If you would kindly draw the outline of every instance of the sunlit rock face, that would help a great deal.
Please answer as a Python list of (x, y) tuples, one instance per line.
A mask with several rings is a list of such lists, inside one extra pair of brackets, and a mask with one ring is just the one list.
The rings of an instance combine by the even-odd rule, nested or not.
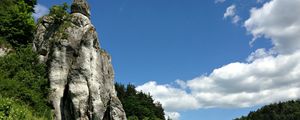
[(40, 61), (48, 64), (48, 78), (50, 82), (51, 93), (49, 98), (53, 107), (56, 120), (126, 120), (126, 116), (121, 103), (117, 97), (114, 85), (114, 73), (110, 55), (101, 48), (100, 47), (99, 40), (95, 28), (91, 23), (90, 18), (90, 11), (87, 2), (84, 0), (74, 0), (71, 11), (70, 20), (67, 26), (66, 25), (62, 31), (58, 26), (53, 17), (49, 16), (45, 16), (40, 19), (38, 24), (33, 47), (40, 55)]

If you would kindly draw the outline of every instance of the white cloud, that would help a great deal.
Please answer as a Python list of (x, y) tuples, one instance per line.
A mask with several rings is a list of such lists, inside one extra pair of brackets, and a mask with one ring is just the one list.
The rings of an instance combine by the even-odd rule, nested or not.
[(215, 3), (223, 3), (227, 0), (215, 0)]
[(224, 16), (224, 19), (231, 18), (232, 22), (232, 23), (237, 24), (241, 19), (236, 13), (236, 5), (232, 5), (230, 6), (226, 9), (226, 13), (225, 11), (223, 18)]
[(261, 49), (258, 49), (254, 52), (249, 55), (251, 56), (248, 56), (247, 61), (250, 62), (251, 62), (257, 59), (267, 57), (271, 55), (276, 55), (277, 54), (276, 51), (272, 50), (274, 49), (267, 50), (263, 48), (259, 48)]
[(39, 4), (35, 5), (35, 9), (34, 7), (35, 13), (33, 15), (34, 19), (36, 20), (41, 17), (49, 13), (49, 9), (43, 5)]
[(187, 87), (187, 83), (186, 85), (185, 81), (181, 80), (176, 80), (175, 83), (180, 86), (181, 89), (186, 89)]
[(269, 0), (256, 0), (257, 3), (263, 3)]
[[(271, 0), (263, 5), (261, 8), (252, 8), (250, 18), (245, 23), (246, 29), (256, 38), (262, 37), (269, 38), (273, 43), (274, 47), (268, 50), (263, 48), (257, 50), (248, 56), (247, 61), (243, 62), (234, 62), (215, 69), (210, 74), (200, 76), (191, 80), (175, 80), (179, 87), (179, 88), (167, 84), (165, 85), (160, 85), (153, 81), (149, 82), (137, 87), (137, 89), (145, 92), (149, 92), (154, 98), (156, 100), (161, 102), (167, 113), (177, 113), (183, 110), (190, 110), (202, 108), (225, 108), (248, 107), (267, 104), (274, 102), (300, 98), (300, 24), (300, 0)], [(236, 16), (235, 6), (233, 5), (227, 9), (224, 18)]]
[[(238, 62), (229, 64), (214, 70), (211, 74), (185, 81), (189, 89), (182, 89), (173, 87), (169, 85), (158, 85), (156, 82), (152, 81), (137, 87), (137, 90), (151, 93), (156, 100), (161, 102), (164, 108), (168, 111), (178, 111), (201, 108), (222, 107), (247, 107), (259, 104), (264, 104), (280, 100), (300, 97), (300, 52), (290, 55), (277, 55), (279, 56), (265, 55), (264, 57), (256, 59), (250, 63), (242, 63)], [(189, 93), (186, 91), (188, 90), (192, 91)]]
[(242, 19), (237, 15), (235, 15), (232, 19), (232, 23), (236, 24)]
[[(192, 92), (190, 94), (195, 97), (198, 101), (202, 108), (219, 107), (249, 107), (255, 105), (268, 103), (280, 100), (297, 98), (300, 97), (300, 91), (299, 87), (300, 83), (300, 53), (296, 53), (291, 55), (266, 56), (262, 58), (259, 58), (250, 63), (240, 63), (238, 62), (229, 64), (222, 67), (214, 70), (210, 75), (206, 76), (199, 77), (192, 80), (188, 80), (187, 83)], [(289, 92), (294, 91), (296, 92)]]
[(225, 13), (224, 14), (224, 18), (231, 17), (235, 16), (236, 12), (236, 6), (234, 5), (232, 5), (227, 8)]
[[(152, 96), (155, 96), (155, 100), (160, 102), (162, 105), (166, 110), (167, 111), (175, 111), (179, 109), (183, 110), (190, 109), (197, 109), (199, 106), (197, 100), (192, 96), (185, 91), (181, 89), (175, 88), (169, 85), (158, 85), (155, 81), (151, 81), (147, 83), (146, 83), (143, 85), (139, 86), (136, 88), (138, 91), (142, 91), (146, 93), (151, 93)], [(189, 101), (189, 105), (184, 102), (177, 102), (179, 101)]]
[(165, 110), (169, 113), (175, 113), (186, 110), (192, 110), (202, 108), (231, 108), (248, 107), (266, 104), (274, 102), (300, 98), (300, 52), (288, 55), (280, 55), (274, 56), (271, 54), (263, 53), (262, 56), (254, 57), (252, 62), (248, 63), (242, 63), (238, 62), (229, 64), (215, 70), (210, 74), (205, 76), (201, 76), (185, 82), (185, 83), (181, 80), (180, 84), (186, 85), (188, 89), (178, 88), (168, 85), (160, 85), (153, 81), (149, 82), (137, 87), (137, 90), (149, 93), (153, 96), (155, 100), (161, 102)]
[(291, 53), (299, 50), (300, 48), (300, 15), (299, 17), (300, 11), (300, 0), (273, 0), (264, 4), (263, 8), (253, 8), (251, 11), (251, 15), (249, 19), (244, 24), (246, 28), (254, 37), (255, 38), (263, 37), (271, 39), (273, 43), (274, 47), (274, 49), (283, 54)]
[(154, 97), (155, 101), (159, 101), (162, 105), (162, 106), (165, 110), (166, 118), (170, 117), (173, 120), (179, 120), (180, 114), (177, 112), (175, 111), (182, 110), (198, 109), (199, 105), (197, 101), (193, 96), (189, 94), (185, 91), (184, 90), (175, 88), (169, 85), (158, 85), (155, 81), (151, 81), (147, 83), (146, 83), (143, 85), (137, 87), (136, 89), (139, 91), (146, 92), (144, 93), (149, 93)]
[(171, 118), (171, 120), (179, 120), (180, 118), (180, 114), (177, 112), (165, 112), (166, 115), (165, 116), (166, 119)]

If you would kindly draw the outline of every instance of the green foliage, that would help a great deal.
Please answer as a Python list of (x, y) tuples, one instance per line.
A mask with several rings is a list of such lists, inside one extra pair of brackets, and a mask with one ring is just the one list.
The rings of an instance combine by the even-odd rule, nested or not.
[(54, 23), (61, 24), (65, 21), (68, 21), (70, 17), (68, 16), (70, 16), (68, 12), (69, 6), (67, 3), (65, 3), (61, 5), (56, 5), (51, 8), (50, 7), (50, 11), (49, 16), (53, 17), (54, 21)]
[(21, 102), (33, 108), (36, 114), (41, 115), (48, 111), (49, 114), (50, 110), (47, 100), (48, 92), (48, 82), (46, 78), (46, 65), (39, 63), (38, 59), (38, 55), (32, 51), (31, 45), (26, 47), (21, 47), (16, 49), (16, 51), (5, 56), (0, 58), (0, 96), (16, 99), (19, 102)]
[(35, 26), (34, 21), (32, 16), (33, 6), (36, 3), (35, 0), (0, 0), (0, 36), (5, 38), (10, 44), (14, 46), (18, 46), (21, 44), (27, 44), (31, 42), (32, 40)]
[(12, 49), (10, 53), (6, 56), (0, 57), (0, 120), (41, 120), (52, 119), (51, 109), (50, 108), (47, 101), (48, 91), (49, 86), (46, 77), (46, 65), (39, 63), (38, 59), (38, 55), (32, 51), (32, 47), (28, 44), (32, 42), (35, 25), (32, 16), (33, 9), (35, 4), (36, 4), (36, 0), (0, 0), (0, 46), (3, 47)]
[(0, 47), (9, 48), (13, 47), (4, 39), (6, 38), (0, 37)]
[[(70, 7), (69, 6), (67, 3), (65, 3), (61, 5), (56, 5), (51, 8), (50, 7), (50, 11), (49, 15), (54, 21), (54, 28), (55, 26), (58, 31), (55, 33), (55, 37), (56, 36), (62, 39), (67, 39), (68, 37), (67, 31), (66, 33), (65, 31), (66, 29), (71, 26), (71, 21), (70, 23), (71, 17), (68, 11)], [(54, 42), (58, 42), (56, 41), (51, 41)]]
[(118, 97), (122, 103), (127, 116), (128, 120), (164, 120), (164, 111), (160, 103), (154, 103), (154, 101), (150, 95), (141, 92), (137, 92), (135, 89), (135, 86), (130, 84), (125, 87), (124, 85), (116, 83), (117, 84), (115, 84)]
[(283, 102), (273, 104), (265, 106), (258, 110), (254, 112), (251, 112), (247, 115), (249, 116), (244, 116), (240, 118), (236, 118), (235, 120), (300, 120), (300, 102), (298, 99), (297, 101), (293, 101)]
[(23, 1), (29, 6), (28, 10), (31, 12), (34, 12), (34, 7), (37, 3), (37, 0), (20, 0), (18, 1)]
[(128, 120), (139, 120), (137, 116), (130, 116), (129, 115)]
[(39, 117), (34, 115), (34, 111), (28, 106), (20, 103), (8, 98), (4, 98), (0, 96), (0, 119), (3, 120), (49, 120), (53, 118), (49, 117)]

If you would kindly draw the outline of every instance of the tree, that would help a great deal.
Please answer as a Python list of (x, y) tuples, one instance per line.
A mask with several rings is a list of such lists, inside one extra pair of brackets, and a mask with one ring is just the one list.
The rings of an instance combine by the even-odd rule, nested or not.
[(37, 3), (37, 1), (35, 0), (18, 0), (20, 1), (24, 1), (29, 7), (28, 8), (28, 12), (34, 12), (34, 7)]
[(124, 85), (117, 83), (116, 82), (115, 86), (117, 93), (118, 97), (122, 103), (128, 119), (131, 120), (164, 120), (164, 111), (161, 104), (158, 102), (154, 103), (154, 101), (151, 95), (136, 91), (135, 86), (131, 84), (127, 84), (126, 89)]
[(27, 44), (31, 42), (32, 42), (34, 30), (35, 26), (33, 17), (32, 16), (33, 8), (37, 1), (33, 0), (1, 0), (0, 3), (0, 36), (5, 38), (10, 44), (14, 46), (18, 46), (23, 44)]
[(18, 101), (28, 105), (34, 108), (35, 112), (39, 113), (43, 113), (46, 111), (51, 111), (47, 101), (48, 92), (49, 88), (49, 84), (46, 77), (47, 72), (46, 71), (46, 65), (39, 62), (37, 53), (32, 51), (31, 46), (26, 47), (18, 48), (13, 52), (3, 57), (0, 57), (0, 96), (8, 98), (12, 98)]
[(35, 26), (32, 14), (35, 3), (36, 5), (36, 0), (0, 0), (0, 46), (11, 49), (10, 53), (0, 58), (0, 119), (21, 119), (29, 120), (34, 119), (47, 119), (44, 115), (49, 115), (51, 119), (51, 109), (48, 102), (47, 98), (49, 91), (49, 84), (46, 77), (47, 73), (45, 64), (39, 62), (38, 55), (36, 52), (32, 51), (31, 43), (33, 38), (33, 34), (35, 30)]
[(281, 102), (268, 105), (265, 106), (261, 108), (254, 112), (250, 112), (247, 116), (243, 116), (239, 118), (234, 119), (237, 120), (300, 120), (300, 102), (298, 99), (297, 101), (293, 101)]

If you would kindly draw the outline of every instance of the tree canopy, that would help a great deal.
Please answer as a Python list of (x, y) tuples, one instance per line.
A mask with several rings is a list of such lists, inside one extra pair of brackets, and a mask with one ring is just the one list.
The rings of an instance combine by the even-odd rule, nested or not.
[(135, 86), (131, 84), (129, 84), (125, 87), (124, 85), (117, 83), (116, 82), (115, 86), (117, 93), (118, 97), (122, 103), (126, 114), (128, 119), (131, 120), (164, 120), (164, 111), (161, 104), (157, 102), (155, 103), (151, 95), (136, 91)]
[(48, 103), (47, 98), (49, 92), (48, 86), (48, 82), (46, 78), (47, 73), (45, 64), (39, 63), (38, 56), (36, 52), (32, 51), (32, 47), (30, 43), (32, 42), (33, 36), (35, 29), (35, 25), (34, 20), (32, 16), (33, 9), (35, 4), (36, 4), (36, 0), (0, 0), (0, 48), (7, 48), (11, 49), (7, 55), (0, 57), (0, 119), (9, 120), (34, 120), (39, 119), (41, 120), (52, 119), (51, 108)]
[(36, 2), (35, 0), (1, 0), (0, 3), (0, 36), (5, 38), (11, 45), (16, 46), (27, 44), (31, 42), (33, 38), (34, 29), (35, 27), (34, 20), (32, 16), (33, 9)]
[(300, 120), (300, 101), (298, 100), (294, 101), (291, 101), (275, 103), (273, 104), (267, 105), (261, 108), (254, 112), (250, 112), (247, 116), (242, 116), (241, 118), (237, 118), (234, 120)]

